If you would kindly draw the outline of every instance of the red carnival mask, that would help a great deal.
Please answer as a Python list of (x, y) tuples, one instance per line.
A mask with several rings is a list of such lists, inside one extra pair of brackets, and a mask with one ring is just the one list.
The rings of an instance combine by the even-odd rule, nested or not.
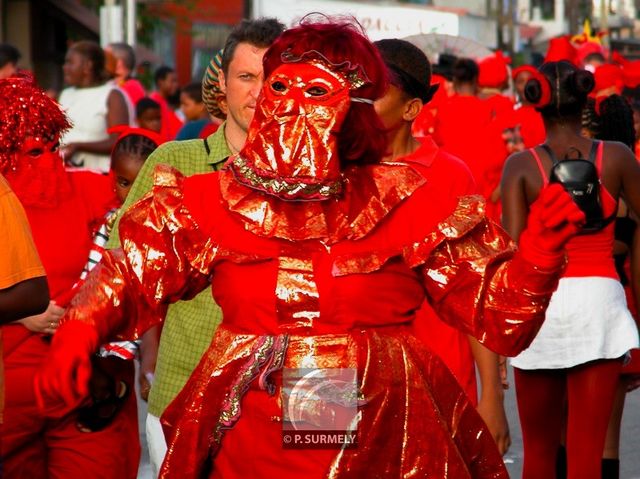
[(231, 167), (239, 181), (249, 186), (286, 199), (323, 199), (333, 196), (341, 191), (340, 163), (338, 156), (337, 137), (350, 106), (350, 89), (363, 85), (357, 81), (364, 76), (358, 69), (347, 70), (346, 74), (339, 70), (352, 68), (348, 64), (335, 66), (318, 54), (311, 58), (283, 63), (271, 73), (265, 82), (244, 147), (232, 163)]
[(69, 195), (70, 188), (63, 160), (58, 149), (59, 139), (48, 140), (30, 136), (25, 139), (20, 150), (15, 153), (14, 168), (8, 170), (5, 174), (7, 180), (22, 203), (26, 206), (32, 206), (42, 208), (55, 208), (60, 201)]

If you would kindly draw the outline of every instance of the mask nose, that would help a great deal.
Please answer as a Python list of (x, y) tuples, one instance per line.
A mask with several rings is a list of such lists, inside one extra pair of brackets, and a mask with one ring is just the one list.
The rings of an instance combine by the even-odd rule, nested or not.
[(304, 96), (302, 90), (298, 88), (292, 88), (287, 97), (282, 99), (274, 111), (274, 117), (279, 120), (285, 121), (289, 118), (295, 116), (304, 116), (306, 112), (304, 105)]
[(58, 166), (63, 163), (63, 159), (60, 153), (59, 148), (55, 151), (45, 151), (40, 157), (38, 162), (38, 166), (43, 168), (52, 169)]

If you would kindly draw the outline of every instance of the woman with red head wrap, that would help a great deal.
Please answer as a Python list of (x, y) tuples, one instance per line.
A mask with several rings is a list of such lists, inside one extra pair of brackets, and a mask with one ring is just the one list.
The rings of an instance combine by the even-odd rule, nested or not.
[[(130, 464), (121, 450), (113, 445), (126, 426), (118, 424), (97, 433), (83, 433), (78, 429), (76, 412), (67, 408), (60, 419), (51, 420), (38, 410), (35, 399), (32, 377), (45, 360), (65, 309), (67, 293), (80, 276), (92, 242), (93, 231), (114, 200), (113, 186), (109, 177), (85, 171), (68, 172), (58, 151), (59, 136), (70, 126), (68, 120), (56, 102), (51, 99), (28, 78), (14, 78), (0, 81), (0, 171), (6, 178), (24, 206), (33, 234), (34, 241), (46, 272), (52, 300), (43, 314), (23, 318), (3, 328), (6, 396), (2, 443), (3, 477), (82, 478), (135, 477), (137, 466), (137, 454)], [(136, 452), (135, 446), (128, 445), (128, 450)]]
[(425, 296), (445, 320), (502, 353), (513, 354), (526, 346), (539, 328), (549, 292), (554, 288), (564, 256), (563, 245), (574, 233), (583, 216), (561, 188), (550, 188), (539, 203), (529, 231), (530, 242), (515, 253), (507, 236), (483, 216), (481, 202), (477, 197), (439, 197), (437, 184), (426, 179), (422, 165), (380, 161), (386, 152), (384, 131), (372, 103), (386, 91), (386, 69), (375, 48), (351, 22), (304, 23), (284, 33), (265, 54), (265, 82), (245, 146), (222, 171), (185, 178), (170, 169), (157, 169), (154, 191), (125, 214), (119, 226), (125, 249), (108, 251), (72, 304), (55, 339), (51, 363), (35, 379), (43, 402), (60, 399), (74, 405), (85, 389), (89, 354), (106, 338), (134, 336), (161, 320), (167, 303), (196, 294), (211, 282), (213, 295), (225, 314), (221, 326), (189, 382), (163, 416), (169, 447), (161, 473), (162, 478), (304, 477), (311, 478), (408, 477), (503, 478), (508, 477), (500, 456), (484, 424), (444, 365), (412, 336), (410, 325)]

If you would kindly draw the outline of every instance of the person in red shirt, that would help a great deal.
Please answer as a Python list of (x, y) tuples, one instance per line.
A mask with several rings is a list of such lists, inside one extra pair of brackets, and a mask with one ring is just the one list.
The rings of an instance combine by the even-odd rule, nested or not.
[(177, 115), (169, 103), (169, 99), (174, 98), (179, 91), (179, 86), (176, 74), (173, 68), (166, 66), (161, 66), (155, 71), (154, 78), (156, 90), (149, 95), (150, 98), (160, 104), (161, 108), (161, 135), (164, 141), (173, 141), (181, 127), (183, 126), (183, 122)]
[[(0, 81), (0, 136), (3, 140), (0, 155), (8, 158), (2, 172), (23, 205), (33, 234), (34, 241), (46, 272), (51, 299), (45, 313), (26, 317), (3, 327), (6, 398), (2, 451), (4, 477), (45, 477), (56, 479), (135, 477), (138, 465), (128, 463), (117, 439), (124, 426), (137, 428), (137, 424), (125, 426), (116, 422), (101, 432), (85, 433), (78, 428), (76, 412), (71, 409), (59, 419), (49, 419), (37, 407), (32, 377), (47, 357), (51, 340), (65, 311), (66, 295), (80, 276), (92, 243), (93, 231), (116, 200), (110, 177), (85, 170), (66, 171), (58, 147), (60, 135), (69, 127), (69, 122), (57, 104), (25, 77)], [(49, 404), (53, 409), (61, 404)]]
[(146, 92), (140, 81), (133, 77), (133, 73), (136, 63), (135, 53), (133, 48), (129, 44), (118, 42), (109, 44), (105, 49), (105, 53), (110, 53), (115, 59), (115, 64), (113, 70), (114, 78), (116, 85), (122, 89), (126, 94), (131, 106), (135, 107), (140, 100), (146, 96)]
[(481, 183), (484, 175), (485, 161), (481, 146), (485, 140), (484, 130), (489, 124), (492, 118), (492, 112), (490, 106), (478, 97), (478, 87), (477, 83), (479, 71), (476, 62), (470, 59), (464, 58), (456, 60), (453, 70), (453, 82), (455, 93), (438, 109), (433, 138), (442, 149), (464, 161), (470, 169), (478, 187), (482, 189)]
[(511, 98), (503, 94), (508, 85), (509, 74), (508, 67), (510, 59), (502, 55), (502, 52), (499, 51), (494, 54), (484, 58), (478, 62), (479, 72), (478, 80), (479, 92), (479, 97), (487, 102), (491, 109), (493, 118), (506, 113), (510, 113), (513, 109), (514, 103)]
[[(374, 105), (386, 128), (389, 141), (389, 152), (385, 157), (385, 161), (401, 161), (422, 164), (428, 173), (427, 180), (436, 183), (442, 197), (456, 197), (475, 193), (475, 185), (464, 162), (440, 150), (428, 134), (418, 138), (412, 132), (412, 125), (422, 110), (427, 107), (438, 85), (429, 87), (431, 74), (429, 61), (422, 51), (410, 43), (400, 39), (388, 39), (374, 42), (389, 70), (391, 83), (385, 95), (377, 101)], [(509, 429), (503, 404), (503, 388), (499, 373), (498, 356), (482, 346), (478, 342), (443, 322), (425, 300), (417, 314), (417, 318), (413, 325), (416, 336), (443, 360), (463, 388), (489, 428), (502, 454), (506, 452), (510, 444)], [(474, 357), (478, 365), (482, 395), (479, 403), (474, 364)]]

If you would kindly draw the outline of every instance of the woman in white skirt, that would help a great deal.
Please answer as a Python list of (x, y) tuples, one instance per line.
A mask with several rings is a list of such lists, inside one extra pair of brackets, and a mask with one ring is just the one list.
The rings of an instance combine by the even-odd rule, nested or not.
[(513, 359), (518, 405), (523, 435), (524, 455), (523, 478), (555, 478), (555, 463), (563, 429), (566, 423), (567, 475), (569, 479), (601, 478), (601, 460), (606, 431), (620, 369), (627, 352), (638, 345), (638, 331), (626, 305), (625, 295), (617, 275), (612, 255), (614, 232), (613, 220), (616, 214), (618, 198), (622, 196), (632, 210), (640, 213), (640, 168), (632, 152), (622, 143), (593, 141), (581, 134), (581, 113), (594, 83), (592, 74), (566, 62), (551, 62), (543, 65), (527, 84), (525, 94), (542, 114), (547, 134), (546, 144), (510, 157), (505, 165), (502, 182), (503, 204), (503, 225), (516, 241), (525, 226), (530, 207), (549, 178), (557, 159), (582, 158), (595, 164), (601, 182), (595, 185), (602, 214), (600, 221), (594, 222), (594, 231), (575, 237), (567, 245), (567, 267), (548, 308), (544, 324), (530, 347)]

